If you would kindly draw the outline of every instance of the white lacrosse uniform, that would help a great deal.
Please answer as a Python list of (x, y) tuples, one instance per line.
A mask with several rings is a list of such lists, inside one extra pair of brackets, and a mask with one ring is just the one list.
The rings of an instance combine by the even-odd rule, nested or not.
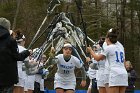
[(35, 81), (39, 83), (40, 85), (40, 91), (44, 91), (44, 79), (42, 79), (42, 75), (36, 74), (35, 77)]
[[(103, 76), (104, 78), (104, 83), (107, 84), (109, 83), (109, 78), (110, 68), (109, 64), (108, 59), (105, 59), (105, 67)], [(122, 44), (118, 41), (114, 44), (117, 45), (123, 50), (124, 50), (124, 48)], [(107, 47), (107, 43), (105, 41), (103, 44), (103, 50)], [(124, 57), (125, 59), (125, 56)]]
[[(103, 75), (104, 79), (104, 84), (110, 83), (109, 82), (109, 73), (110, 69), (109, 66), (108, 59), (105, 59), (105, 67)], [(107, 43), (105, 41), (103, 44), (103, 52), (104, 50), (107, 46)]]
[(125, 57), (124, 52), (124, 48), (123, 50), (121, 46), (120, 48), (120, 45), (114, 44), (110, 44), (112, 45), (108, 45), (104, 50), (103, 56), (104, 55), (105, 55), (107, 60), (108, 60), (109, 66), (109, 86), (128, 86), (128, 77), (127, 72), (124, 65), (124, 59)]
[(67, 62), (64, 60), (63, 54), (60, 54), (55, 57), (58, 58), (57, 67), (58, 67), (57, 71), (55, 75), (54, 85), (54, 89), (59, 88), (67, 89), (71, 89), (75, 90), (76, 84), (76, 79), (74, 71), (75, 67), (80, 68), (82, 67), (83, 63), (81, 63), (79, 59), (72, 55), (71, 56), (70, 60)]
[(93, 79), (97, 77), (96, 76), (97, 70), (93, 69), (91, 69), (90, 66), (87, 72), (89, 79)]
[[(96, 74), (97, 86), (98, 87), (105, 87), (103, 75), (104, 75), (105, 64), (105, 60), (101, 60), (99, 61), (98, 62), (96, 61), (97, 65), (98, 63), (98, 70)], [(104, 51), (100, 48), (97, 52), (96, 54), (98, 55), (99, 54), (103, 52)], [(93, 60), (95, 59), (93, 58), (92, 58)], [(94, 63), (95, 63), (95, 62), (94, 61)]]
[[(42, 75), (40, 74), (35, 74), (35, 81), (39, 83), (40, 85), (40, 91), (44, 91), (44, 79), (42, 79)], [(43, 66), (43, 64), (44, 63), (40, 62), (39, 66)]]
[[(22, 67), (23, 61), (17, 61), (18, 73), (19, 82), (16, 84), (13, 85), (16, 86), (24, 87), (25, 83), (25, 75), (23, 71), (22, 72)], [(27, 49), (22, 46), (18, 45), (18, 49), (20, 54), (22, 51), (27, 50)]]
[(99, 87), (105, 87), (104, 80), (106, 79), (103, 78), (105, 66), (105, 60), (100, 60), (102, 61), (98, 61), (98, 70), (96, 74), (98, 75), (96, 75), (97, 85)]
[(25, 84), (24, 91), (33, 90), (34, 90), (34, 85), (35, 79), (35, 75), (27, 75), (25, 81), (26, 79)]
[(96, 77), (97, 70), (93, 69), (92, 70), (89, 66), (87, 73), (88, 78), (89, 76), (90, 82), (89, 87), (87, 88), (92, 88), (92, 79), (95, 79)]
[[(33, 90), (34, 90), (34, 85), (35, 79), (35, 75), (30, 75), (26, 74), (25, 81), (24, 91)], [(26, 59), (29, 60), (29, 59), (30, 58)]]
[(124, 48), (122, 44), (118, 41), (114, 44), (117, 45), (122, 49), (124, 50)]

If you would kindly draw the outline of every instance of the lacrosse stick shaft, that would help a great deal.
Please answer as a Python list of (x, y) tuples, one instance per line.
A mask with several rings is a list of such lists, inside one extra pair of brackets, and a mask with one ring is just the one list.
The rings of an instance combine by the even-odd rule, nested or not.
[(96, 42), (92, 40), (92, 39), (87, 36), (88, 41), (89, 39), (94, 45)]
[(47, 15), (44, 19), (42, 23), (36, 33), (28, 47), (28, 49), (30, 49), (34, 41), (41, 30), (42, 27), (47, 19), (48, 15), (47, 13)]
[[(75, 0), (77, 7), (79, 11), (82, 22), (83, 30), (85, 34), (85, 39), (88, 47), (89, 45), (89, 43), (87, 37), (86, 27), (86, 23), (84, 21), (82, 12), (81, 7), (82, 9), (82, 4), (80, 5), (77, 4), (79, 3)], [(80, 1), (81, 3), (83, 2), (81, 1)]]
[[(41, 30), (42, 27), (46, 21), (48, 16), (49, 16), (50, 13), (52, 13), (56, 6), (60, 5), (60, 1), (58, 0), (52, 0), (48, 6), (47, 14), (40, 26), (32, 40), (28, 47), (28, 49), (30, 49), (34, 42), (34, 41), (38, 35)], [(54, 6), (51, 6), (53, 2), (55, 3)]]
[(84, 63), (78, 52), (74, 46), (73, 47), (74, 51), (78, 57), (81, 63), (82, 61), (83, 65)]

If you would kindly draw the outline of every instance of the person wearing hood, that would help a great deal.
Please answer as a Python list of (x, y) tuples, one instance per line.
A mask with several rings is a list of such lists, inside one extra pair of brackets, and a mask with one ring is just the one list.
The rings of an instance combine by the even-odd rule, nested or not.
[(14, 83), (15, 85), (18, 81), (18, 74), (17, 65), (17, 61), (22, 61), (31, 54), (30, 53), (28, 50), (26, 50), (20, 53), (18, 52), (18, 48), (16, 40), (12, 38), (12, 36), (10, 34), (10, 25), (11, 27), (10, 21), (5, 18), (0, 18), (0, 93), (14, 93), (10, 90), (12, 90)]
[(137, 74), (132, 65), (130, 61), (126, 61), (125, 63), (125, 67), (127, 71), (128, 75), (128, 85), (126, 89), (125, 93), (134, 93), (135, 87), (135, 83), (137, 78)]

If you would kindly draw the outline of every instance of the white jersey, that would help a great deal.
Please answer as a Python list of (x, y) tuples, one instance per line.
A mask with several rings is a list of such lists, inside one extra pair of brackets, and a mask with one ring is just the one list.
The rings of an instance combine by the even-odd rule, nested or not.
[[(105, 75), (109, 74), (109, 66), (108, 59), (105, 59), (105, 68), (104, 73)], [(103, 44), (103, 49), (104, 51), (107, 46), (107, 43), (105, 41)]]
[(122, 44), (118, 41), (114, 44), (117, 45), (122, 49), (124, 50), (124, 48)]
[[(122, 86), (120, 85), (125, 86), (127, 86), (127, 72), (124, 65), (124, 60), (125, 56), (124, 53), (124, 49), (118, 45), (116, 44), (110, 44), (112, 45), (108, 45), (105, 49), (103, 54), (105, 55), (107, 60), (108, 60), (110, 72), (109, 70), (109, 85), (112, 86)], [(117, 77), (121, 78), (118, 76), (124, 76), (124, 80), (120, 80), (119, 82), (119, 79), (115, 77)]]
[[(92, 69), (89, 67), (89, 71), (88, 69), (89, 73), (89, 78), (91, 79), (95, 79), (97, 75), (98, 70)], [(94, 59), (93, 57), (91, 60), (93, 64), (97, 64), (99, 63), (95, 60)]]
[(123, 48), (121, 48), (117, 45), (113, 44), (108, 46), (105, 48), (104, 54), (107, 58), (110, 66), (110, 69), (116, 67), (121, 69), (125, 69), (124, 62), (124, 50), (121, 49)]
[[(100, 87), (104, 87), (105, 86), (104, 83), (104, 78), (103, 78), (105, 66), (105, 60), (101, 60), (97, 62), (98, 66), (98, 70), (96, 74), (97, 86)], [(98, 53), (95, 54), (101, 54), (103, 51), (101, 47), (99, 51), (98, 52)]]
[[(22, 71), (22, 69), (23, 61), (17, 61), (18, 72), (19, 82), (13, 86), (19, 86), (24, 87), (25, 79), (25, 72)], [(25, 50), (27, 49), (22, 46), (18, 45), (18, 49), (19, 53), (20, 53)]]
[[(124, 48), (122, 44), (118, 41), (114, 44), (120, 46), (120, 49), (121, 47), (124, 51)], [(105, 41), (103, 44), (103, 50), (107, 47), (107, 43)]]
[[(42, 79), (42, 75), (40, 74), (35, 74), (35, 81), (39, 83), (40, 85), (40, 90), (43, 91), (44, 91), (44, 79)], [(44, 63), (40, 62), (39, 67), (42, 66), (44, 65), (42, 64)], [(38, 68), (38, 64), (36, 67)]]
[(58, 69), (56, 74), (55, 75), (55, 80), (58, 81), (72, 81), (70, 82), (75, 81), (76, 81), (76, 79), (74, 71), (75, 67), (80, 68), (81, 68), (83, 64), (81, 63), (79, 59), (74, 56), (71, 55), (71, 57), (69, 61), (67, 62), (64, 60), (63, 55), (64, 54), (60, 54), (57, 56), (55, 57), (58, 58), (58, 62), (57, 65)]
[[(107, 83), (109, 83), (109, 78), (110, 68), (109, 64), (108, 59), (105, 59), (105, 67), (104, 71), (105, 83), (104, 81), (105, 85)], [(124, 48), (122, 44), (118, 41), (114, 44), (117, 45), (123, 50), (124, 50)], [(106, 42), (104, 42), (103, 45), (103, 50), (108, 46)], [(125, 59), (125, 56), (124, 57)]]
[[(28, 50), (22, 46), (18, 45), (18, 47), (19, 53), (20, 53), (25, 50)], [(19, 61), (17, 62), (18, 68), (22, 68), (22, 65), (23, 61)]]

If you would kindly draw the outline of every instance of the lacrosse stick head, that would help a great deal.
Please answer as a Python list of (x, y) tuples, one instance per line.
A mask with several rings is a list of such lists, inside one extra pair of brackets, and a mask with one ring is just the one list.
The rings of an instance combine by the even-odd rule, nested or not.
[(60, 5), (60, 1), (58, 0), (52, 0), (49, 4), (47, 11), (47, 13), (52, 13), (55, 8), (55, 7)]
[(56, 28), (61, 28), (62, 27), (62, 23), (60, 22), (59, 21), (56, 25)]
[(66, 15), (63, 11), (61, 16), (62, 18), (62, 22), (63, 22), (68, 25), (73, 26), (73, 25), (68, 17), (66, 17)]

